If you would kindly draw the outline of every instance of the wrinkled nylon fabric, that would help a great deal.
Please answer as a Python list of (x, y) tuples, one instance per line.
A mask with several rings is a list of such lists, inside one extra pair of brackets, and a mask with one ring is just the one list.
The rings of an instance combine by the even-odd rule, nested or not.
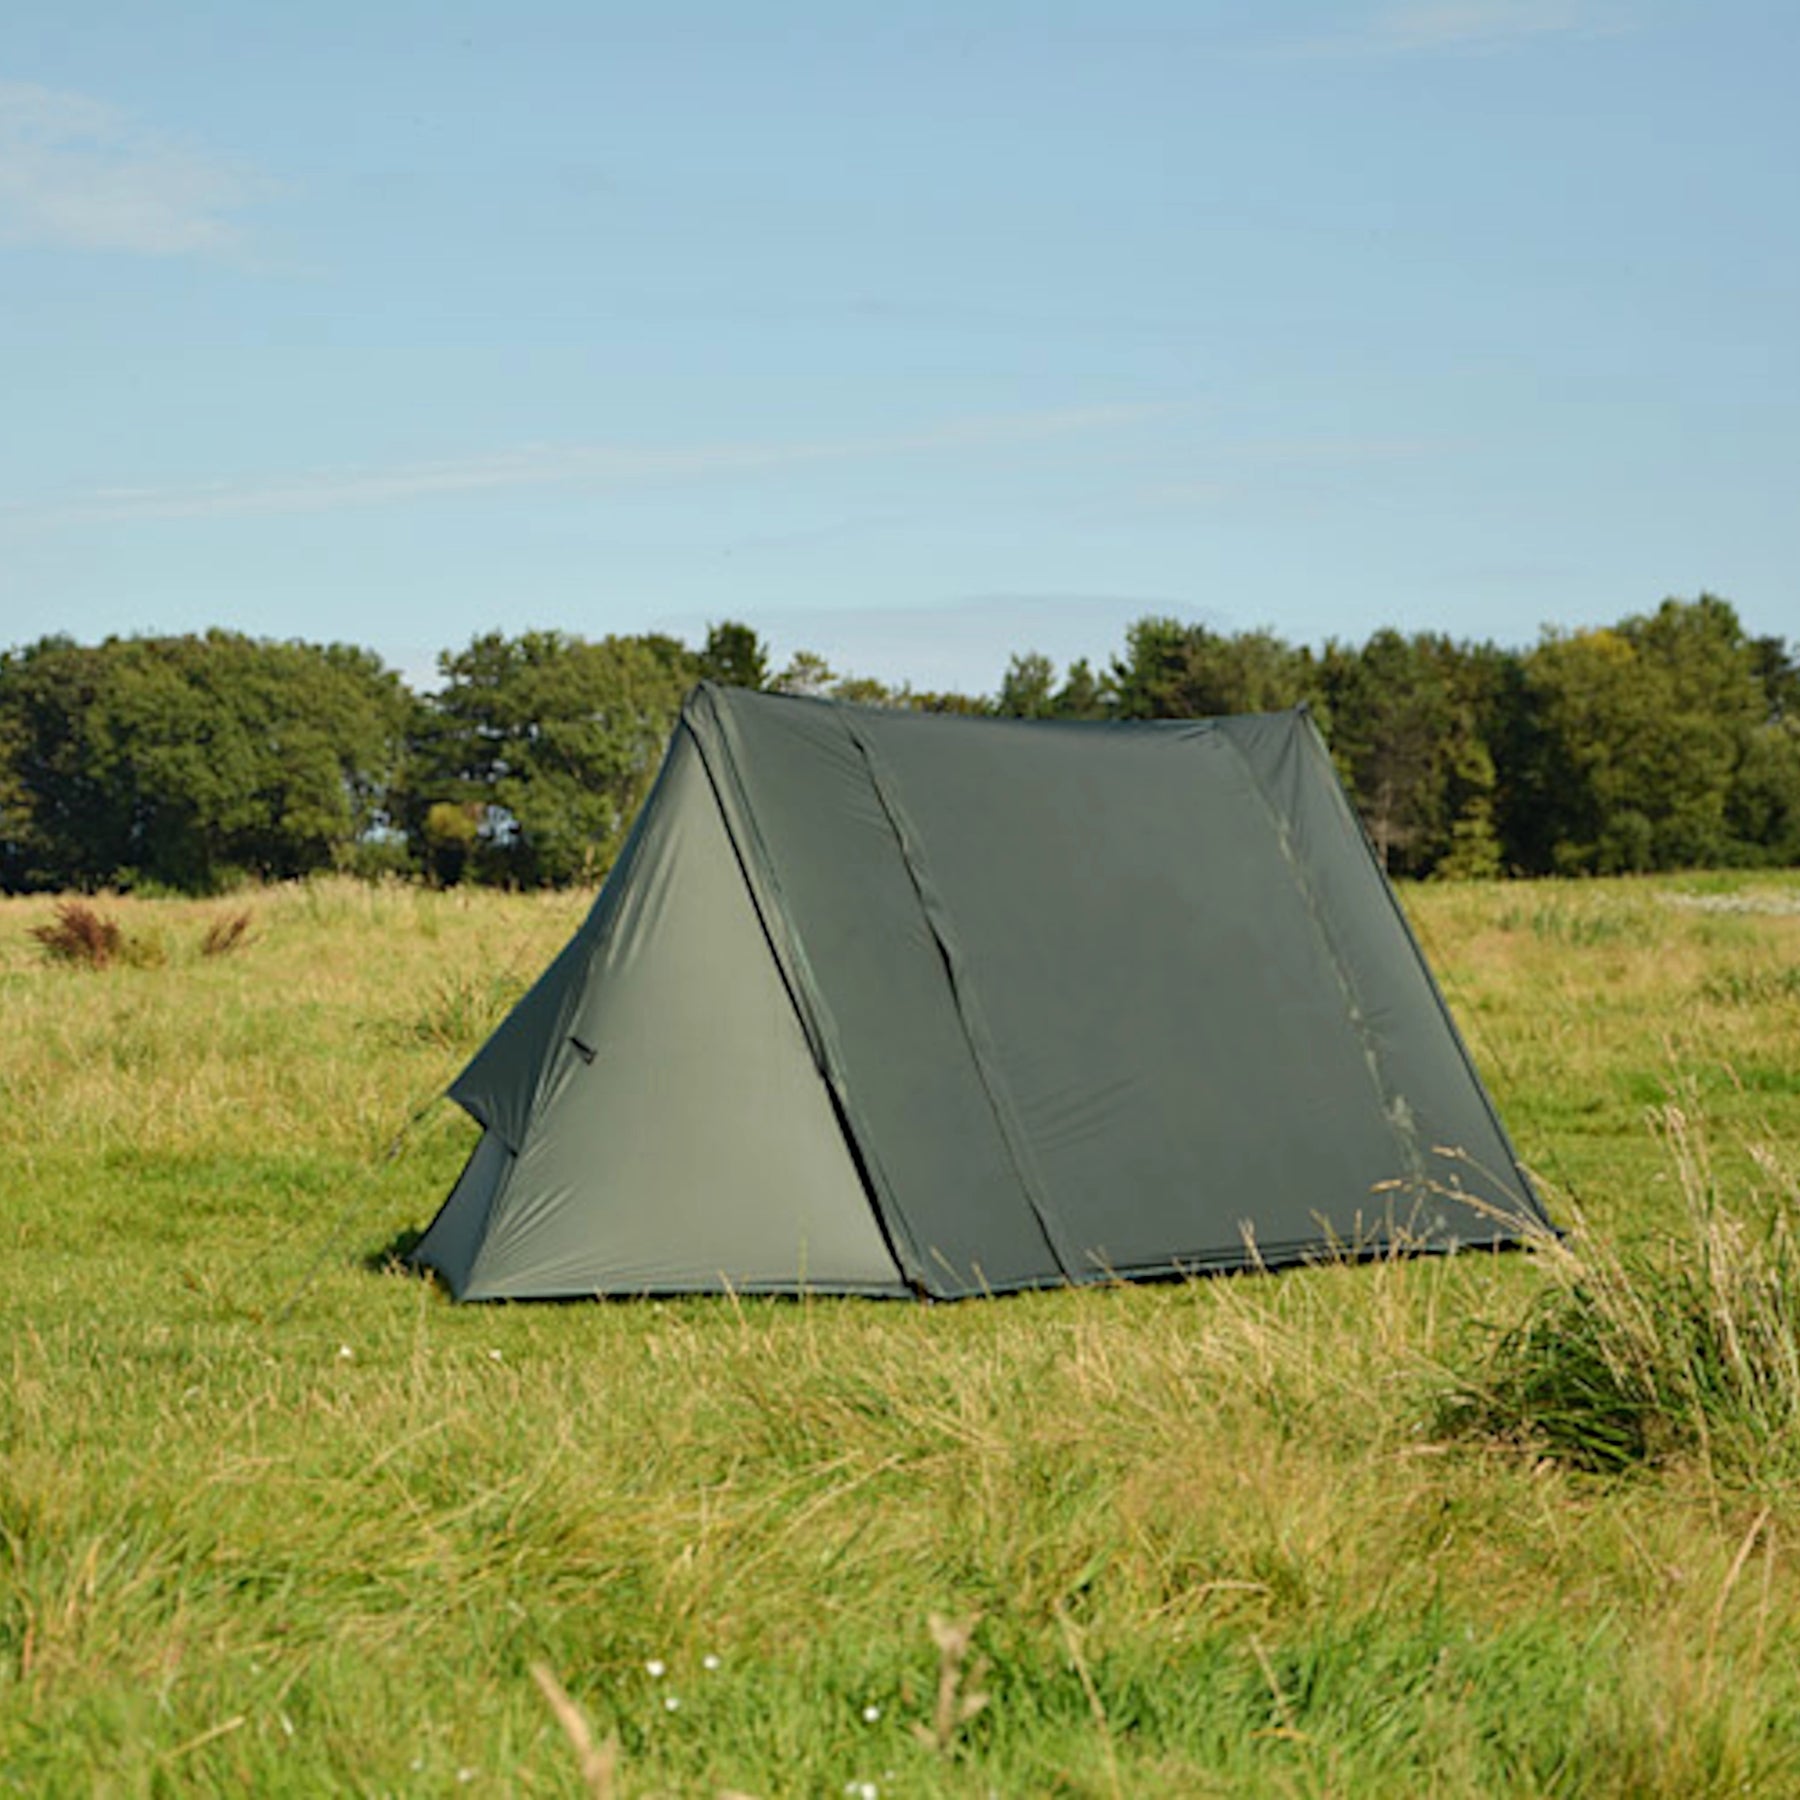
[(523, 1145), (545, 1081), (557, 1065), (553, 1051), (565, 1036), (569, 1019), (585, 991), (596, 949), (608, 939), (616, 913), (631, 889), (645, 839), (656, 830), (668, 803), (668, 791), (680, 738), (679, 732), (594, 906), (567, 945), (498, 1026), (451, 1085), (447, 1094), (516, 1152)]
[[(1542, 1217), (1308, 720), (1299, 714), (1151, 726), (1027, 725), (837, 708), (731, 694), (729, 735), (746, 797), (830, 1028), (870, 1163), (886, 1171), (891, 1235), (911, 1246), (927, 1290), (946, 1295), (1046, 1281), (1286, 1262), (1330, 1244), (1361, 1250), (1501, 1243)], [(1473, 1168), (1494, 1172), (1493, 1191), (1457, 1193)]]
[(1543, 1229), (1547, 1222), (1390, 884), (1380, 874), (1364, 833), (1334, 773), (1317, 730), (1281, 730), (1285, 714), (1234, 721), (1231, 735), (1278, 820), (1336, 965), (1342, 973), (1377, 1073), (1380, 1099), (1408, 1161), (1407, 1214), (1420, 1234), (1483, 1243), (1516, 1237), (1521, 1229)]
[(437, 1270), (452, 1293), (460, 1297), (468, 1291), (471, 1271), (480, 1252), (496, 1198), (503, 1189), (513, 1163), (512, 1154), (497, 1130), (484, 1130), (452, 1192), (413, 1252), (413, 1261)]
[(883, 754), (898, 776), (992, 1032), (994, 1063), (1076, 1255), (1075, 1275), (1242, 1255), (1247, 1235), (1282, 1242), (1317, 1236), (1313, 1214), (1325, 1196), (1363, 1193), (1394, 1170), (1391, 1141), (1362, 1074), (1362, 1051), (1250, 789), (1219, 731), (1130, 733), (1000, 733), (977, 783), (962, 782), (954, 806), (933, 803), (959, 758), (947, 734), (881, 731)]
[(704, 769), (687, 738), (678, 736), (659, 786), (658, 806), (592, 940), (582, 985), (537, 1016), (559, 1020), (560, 1039), (541, 1048), (545, 1066), (522, 1084), (534, 1097), (527, 1127), (462, 1275), (459, 1297), (476, 1299), (721, 1290), (898, 1293), (902, 1284), (763, 936)]
[(804, 949), (790, 972), (838, 1077), (851, 1130), (857, 1135), (876, 1200), (909, 1277), (931, 1294), (946, 1296), (1058, 1281), (1064, 1273), (1023, 1188), (980, 1078), (941, 955), (889, 819), (839, 707), (801, 702), (753, 704), (759, 697), (728, 690), (712, 692), (700, 736), (706, 755), (729, 762), (740, 809), (733, 832), (758, 847), (763, 885), (785, 921), (776, 939)]

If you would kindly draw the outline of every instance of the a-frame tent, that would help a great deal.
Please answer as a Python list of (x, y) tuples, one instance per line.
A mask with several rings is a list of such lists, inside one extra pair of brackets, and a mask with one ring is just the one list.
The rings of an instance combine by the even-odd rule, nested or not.
[(1306, 712), (1139, 724), (1027, 723), (869, 709), (702, 685), (689, 698), (642, 816), (584, 925), (449, 1090), (485, 1130), (460, 1180), (413, 1254), (464, 1300), (713, 1291), (958, 1296), (1076, 1282), (1282, 1265), (1318, 1255), (1505, 1245), (1546, 1221)]

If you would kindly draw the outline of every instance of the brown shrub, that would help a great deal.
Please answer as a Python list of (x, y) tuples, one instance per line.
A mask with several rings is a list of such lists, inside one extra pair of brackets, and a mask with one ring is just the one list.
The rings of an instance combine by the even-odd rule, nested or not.
[(227, 955), (247, 946), (253, 940), (251, 936), (252, 914), (248, 909), (232, 914), (221, 915), (209, 922), (200, 945), (202, 955), (209, 958)]
[(57, 903), (52, 923), (31, 927), (31, 933), (51, 960), (98, 969), (107, 967), (124, 953), (126, 946), (125, 934), (116, 919), (109, 918), (81, 900), (66, 900)]

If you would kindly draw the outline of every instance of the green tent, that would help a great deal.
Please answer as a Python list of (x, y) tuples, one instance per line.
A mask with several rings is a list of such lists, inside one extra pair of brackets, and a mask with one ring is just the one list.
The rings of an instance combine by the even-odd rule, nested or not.
[(1504, 1245), (1545, 1219), (1305, 711), (1155, 724), (1026, 723), (877, 710), (703, 685), (689, 697), (652, 793), (595, 906), (575, 936), (450, 1088), (485, 1134), (414, 1255), (464, 1300), (719, 1291), (952, 1297), (1057, 1284), (1272, 1266), (1326, 1254)]

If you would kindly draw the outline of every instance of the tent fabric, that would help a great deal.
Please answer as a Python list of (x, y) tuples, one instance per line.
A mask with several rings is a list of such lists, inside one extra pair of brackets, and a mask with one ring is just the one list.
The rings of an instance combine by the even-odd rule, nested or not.
[(962, 1296), (1037, 1286), (1286, 1264), (1329, 1253), (1503, 1245), (1547, 1223), (1307, 714), (1297, 712), (1151, 724), (1031, 723), (878, 710), (701, 685), (688, 700), (652, 796), (588, 920), (450, 1089), (487, 1133), (415, 1255), (464, 1299), (729, 1290)]
[(630, 855), (630, 872), (452, 1090), (488, 1128), (427, 1243), (434, 1264), (466, 1299), (719, 1289), (899, 1292), (903, 1289), (761, 931), (691, 739), (677, 737)]

